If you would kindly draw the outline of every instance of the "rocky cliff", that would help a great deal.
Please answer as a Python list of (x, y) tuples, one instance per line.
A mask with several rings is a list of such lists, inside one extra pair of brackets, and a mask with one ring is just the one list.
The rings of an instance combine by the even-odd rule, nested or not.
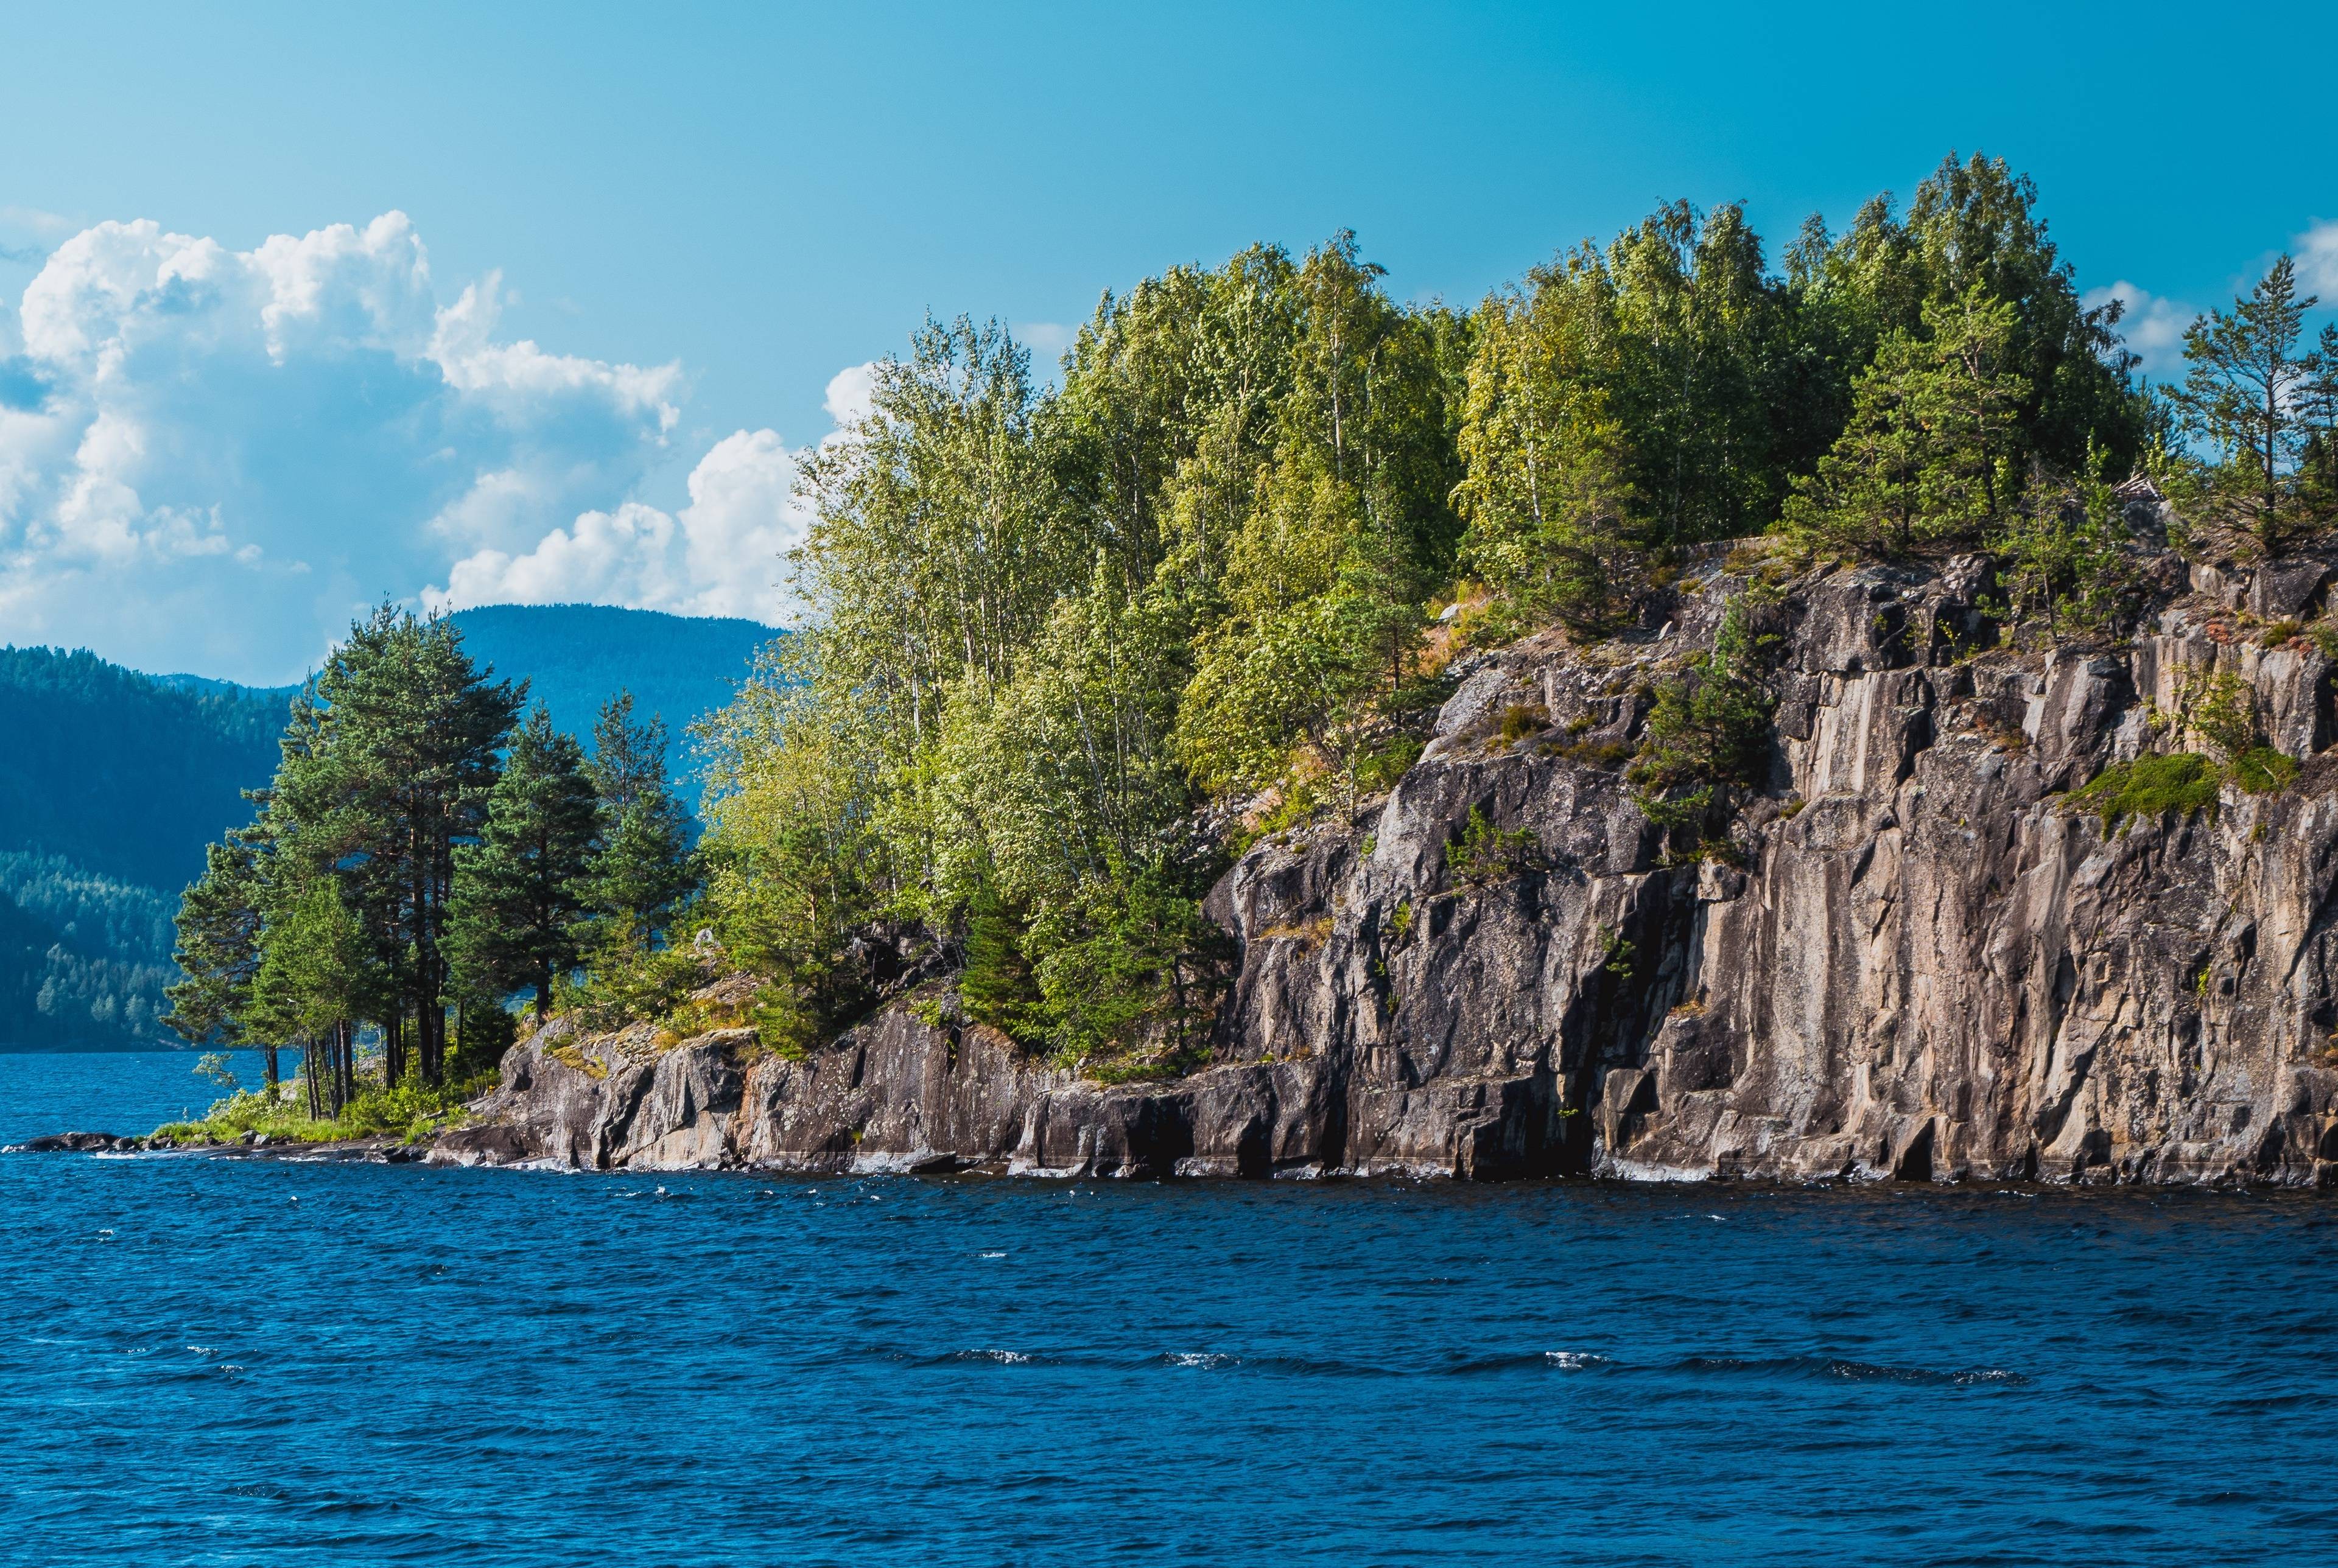
[[(432, 1160), (593, 1167), (909, 1171), (973, 1167), (1043, 1175), (1415, 1175), (2113, 1180), (2338, 1184), (2338, 1060), (2332, 980), (2338, 956), (2338, 760), (2324, 653), (2283, 622), (2320, 613), (2329, 567), (2314, 561), (2251, 573), (2144, 560), (2157, 586), (2131, 640), (2020, 651), (1996, 644), (1987, 563), (1829, 570), (1772, 586), (1777, 704), (1770, 779), (1738, 815), (1733, 855), (1669, 864), (1620, 767), (1649, 716), (1652, 685), (1712, 641), (1724, 603), (1749, 583), (1721, 558), (1685, 576), (1663, 623), (1594, 646), (1547, 632), (1467, 665), (1426, 751), (1389, 798), (1354, 818), (1261, 844), (1225, 876), (1210, 904), (1242, 955), (1213, 1067), (1170, 1082), (1110, 1087), (1038, 1063), (957, 1013), (938, 981), (801, 1061), (757, 1054), (742, 1031), (662, 1044), (647, 1027), (588, 1038), (558, 1023), (513, 1050), (478, 1123), (441, 1139)], [(2068, 798), (2107, 766), (2176, 745), (2178, 713), (2212, 671), (2245, 682), (2265, 739), (2304, 768), (2276, 794), (2224, 787), (2214, 808), (2105, 821)], [(1523, 851), (1493, 879), (1458, 880), (1449, 850), (1474, 808)]]

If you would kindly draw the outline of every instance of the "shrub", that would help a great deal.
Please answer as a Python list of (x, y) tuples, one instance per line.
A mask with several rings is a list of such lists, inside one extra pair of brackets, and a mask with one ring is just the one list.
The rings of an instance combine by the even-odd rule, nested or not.
[(1765, 639), (1756, 634), (1742, 599), (1731, 603), (1724, 615), (1712, 653), (1658, 687), (1643, 748), (1628, 773), (1636, 803), (1653, 824), (1683, 833), (1692, 845), (1701, 842), (1716, 818), (1728, 811), (1734, 793), (1757, 782), (1771, 738), (1772, 702), (1761, 676)]
[(2188, 718), (2192, 728), (2210, 742), (2229, 763), (2249, 750), (2257, 740), (2254, 691), (2235, 673), (2225, 671), (2215, 675), (2197, 689), (2197, 704)]
[(1549, 727), (1549, 717), (1546, 709), (1538, 704), (1514, 704), (1507, 707), (1501, 715), (1498, 730), (1499, 743), (1507, 748)]
[(1538, 856), (1535, 835), (1528, 829), (1503, 830), (1494, 828), (1480, 808), (1473, 806), (1459, 836), (1446, 847), (1447, 867), (1457, 886), (1483, 886), (1508, 879), (1529, 869)]

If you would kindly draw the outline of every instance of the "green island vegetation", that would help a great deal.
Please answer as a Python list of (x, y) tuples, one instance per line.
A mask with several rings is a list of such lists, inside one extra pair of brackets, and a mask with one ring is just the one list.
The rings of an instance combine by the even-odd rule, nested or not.
[[(203, 867), (203, 845), (250, 810), (241, 792), (270, 775), (296, 687), (253, 689), (190, 675), (144, 675), (78, 651), (0, 647), (0, 729), (16, 740), (0, 757), (0, 1046), (115, 1048), (155, 1042), (173, 979), (172, 919), (179, 890)], [(624, 690), (638, 709), (681, 729), (726, 702), (752, 652), (775, 634), (754, 622), (577, 604), (467, 608), (447, 616), (472, 659), (528, 678), (531, 699), (549, 708), (555, 726), (588, 730), (605, 698)]]
[[(1419, 753), (1459, 656), (1552, 624), (1587, 642), (1641, 627), (1698, 548), (1734, 540), (1749, 578), (1711, 650), (1662, 676), (1636, 751), (1553, 738), (1545, 750), (1616, 768), (1675, 855), (1727, 854), (1730, 818), (1764, 779), (1778, 583), (1825, 560), (1994, 557), (2008, 640), (2117, 638), (2141, 598), (2117, 484), (2144, 475), (2178, 505), (2184, 552), (2254, 558), (2297, 544), (2338, 515), (2338, 334), (2307, 352), (2292, 265), (2192, 328), (2182, 385), (2150, 388), (2117, 342), (2118, 305), (2087, 306), (2024, 178), (1988, 157), (1949, 158), (1902, 206), (1879, 195), (1839, 234), (1810, 220), (1772, 264), (1739, 208), (1668, 204), (1607, 244), (1569, 249), (1471, 309), (1395, 302), (1351, 234), (1299, 255), (1259, 245), (1214, 268), (1179, 266), (1102, 299), (1047, 386), (997, 323), (926, 321), (905, 357), (879, 363), (869, 415), (808, 458), (801, 482), (816, 516), (792, 563), (804, 629), (762, 650), (732, 702), (697, 725), (707, 830), (686, 870), (661, 828), (624, 851), (623, 792), (542, 723), (508, 731), (517, 698), (464, 680), (442, 630), (389, 619), (367, 623), (296, 707), (282, 768), (253, 828), (220, 846), (182, 921), (181, 1026), (251, 1041), (340, 1039), (359, 1016), (385, 1039), (385, 1083), (450, 1092), (507, 1035), (502, 1000), (579, 1012), (587, 1024), (695, 1023), (690, 995), (721, 974), (757, 979), (746, 1018), (762, 1049), (799, 1054), (920, 977), (957, 973), (956, 996), (918, 989), (911, 1009), (937, 1023), (950, 1011), (1100, 1078), (1172, 1073), (1198, 1061), (1233, 956), (1201, 900), (1236, 852), (1386, 789)], [(2234, 690), (2206, 683), (2169, 723), (2217, 752), (2137, 761), (2074, 797), (2107, 818), (2204, 804), (2226, 775), (2252, 789), (2280, 776)], [(1473, 813), (1447, 850), (1449, 882), (1482, 888), (1530, 868), (1536, 846)], [(412, 658), (411, 698), (361, 698), (376, 664)], [(1500, 716), (1501, 744), (1542, 734), (1549, 716), (1528, 707)], [(600, 870), (561, 881), (572, 851)]]
[[(629, 694), (604, 703), (589, 753), (538, 705), (522, 714), (526, 684), (496, 681), (467, 654), (456, 625), (384, 608), (360, 622), (293, 701), (273, 780), (250, 793), (254, 819), (209, 848), (207, 869), (182, 897), (168, 1024), (192, 1042), (259, 1049), (263, 1082), (244, 1089), (215, 1054), (198, 1066), (230, 1093), (201, 1122), (162, 1128), (158, 1137), (185, 1141), (250, 1135), (309, 1139), (422, 1132), (482, 1089), (517, 1024), (506, 1002), (517, 993), (542, 1020), (557, 987), (673, 957), (663, 938), (696, 877), (686, 811), (667, 785), (667, 735), (661, 720), (636, 720)], [(279, 1054), (288, 1046), (301, 1053), (299, 1080), (284, 1080)]]

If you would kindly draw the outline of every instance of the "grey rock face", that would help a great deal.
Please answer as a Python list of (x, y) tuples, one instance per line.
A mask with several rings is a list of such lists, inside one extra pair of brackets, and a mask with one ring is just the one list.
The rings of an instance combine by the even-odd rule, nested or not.
[[(1478, 662), (1441, 715), (1434, 741), (1374, 815), (1252, 849), (1214, 889), (1209, 910), (1240, 942), (1241, 973), (1220, 1021), (1219, 1064), (1176, 1082), (1108, 1087), (1034, 1062), (981, 1026), (931, 1026), (896, 1005), (801, 1062), (755, 1054), (742, 1031), (657, 1049), (644, 1030), (584, 1041), (556, 1024), (511, 1052), (482, 1125), (440, 1140), (433, 1161), (645, 1169), (731, 1166), (831, 1172), (984, 1168), (1027, 1175), (1409, 1175), (2118, 1180), (2337, 1185), (2338, 774), (2327, 659), (2303, 638), (2267, 648), (2237, 618), (2291, 616), (2316, 603), (2331, 573), (2320, 565), (2175, 578), (2148, 632), (2117, 652), (1990, 649), (1985, 563), (1833, 572), (1791, 585), (1781, 606), (1773, 776), (1738, 823), (1739, 863), (1667, 864), (1620, 770), (1650, 710), (1650, 684), (1710, 640), (1737, 579), (1707, 566), (1658, 637), (1586, 649), (1549, 632)], [(2110, 764), (2175, 745), (2165, 719), (2219, 672), (2246, 683), (2269, 740), (2305, 767), (2278, 796), (2225, 790), (2214, 814), (2130, 819), (2113, 831), (2062, 798)], [(1459, 885), (1446, 852), (1473, 809), (1531, 844), (1513, 876)], [(1538, 706), (1545, 730), (1504, 745), (1502, 714)]]

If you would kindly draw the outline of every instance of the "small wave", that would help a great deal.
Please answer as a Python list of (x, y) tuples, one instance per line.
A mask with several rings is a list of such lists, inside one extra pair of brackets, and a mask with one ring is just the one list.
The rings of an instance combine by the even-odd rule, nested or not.
[(1612, 1358), (1596, 1354), (1567, 1351), (1546, 1351), (1543, 1357), (1547, 1365), (1559, 1370), (1585, 1370), (1614, 1365)]
[(1786, 1380), (1872, 1382), (1940, 1386), (2020, 1385), (2029, 1381), (2022, 1374), (2000, 1368), (1940, 1369), (1875, 1364), (1840, 1357), (1812, 1356), (1754, 1358), (1717, 1356), (1691, 1356), (1674, 1364), (1670, 1370), (1693, 1374), (1766, 1377)]
[(215, 1352), (215, 1347), (191, 1345), (184, 1347), (187, 1351), (201, 1356), (208, 1357)]
[(1443, 1369), (1448, 1375), (1461, 1376), (1481, 1375), (1522, 1370), (1588, 1370), (1614, 1364), (1609, 1357), (1594, 1354), (1570, 1351), (1536, 1351), (1456, 1360)]
[(1184, 1352), (1180, 1353), (1166, 1353), (1156, 1358), (1158, 1364), (1177, 1368), (1200, 1369), (1213, 1369), (1242, 1365), (1241, 1358), (1233, 1356), (1217, 1353)]
[(999, 1348), (980, 1348), (958, 1351), (936, 1358), (936, 1364), (963, 1363), (987, 1363), (1003, 1366), (1024, 1366), (1038, 1364), (1041, 1358), (1034, 1355)]
[(1003, 1251), (991, 1251), (979, 1254), (982, 1259), (1004, 1259), (1007, 1254)]

